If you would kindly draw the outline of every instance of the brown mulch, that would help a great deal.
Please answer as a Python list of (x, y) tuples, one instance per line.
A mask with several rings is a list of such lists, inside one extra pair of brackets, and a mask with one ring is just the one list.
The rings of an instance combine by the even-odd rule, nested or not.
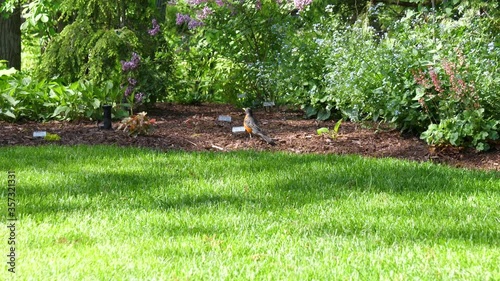
[[(355, 154), (372, 157), (389, 157), (419, 161), (431, 161), (466, 168), (500, 171), (500, 143), (494, 144), (489, 152), (479, 153), (471, 149), (445, 148), (447, 149), (429, 147), (417, 137), (402, 135), (399, 131), (374, 124), (366, 124), (343, 122), (336, 138), (316, 135), (316, 130), (321, 127), (333, 128), (335, 121), (319, 122), (315, 120), (304, 119), (301, 111), (279, 108), (267, 111), (263, 109), (253, 111), (255, 116), (261, 122), (261, 126), (276, 142), (276, 146), (271, 146), (261, 140), (256, 136), (250, 139), (246, 133), (232, 133), (232, 127), (241, 125), (245, 114), (242, 110), (231, 105), (207, 104), (197, 106), (189, 105), (159, 104), (148, 110), (148, 116), (157, 120), (156, 130), (148, 136), (129, 137), (121, 131), (99, 129), (97, 122), (85, 121), (36, 123), (37, 122), (12, 123), (0, 122), (0, 146), (25, 145), (29, 146), (46, 144), (50, 142), (33, 136), (33, 131), (46, 131), (60, 136), (61, 140), (56, 142), (63, 145), (90, 144), (112, 144), (126, 146), (146, 147), (163, 150), (205, 151), (226, 151), (252, 149), (256, 150), (285, 151), (296, 153), (320, 153)], [(219, 115), (228, 115), (232, 117), (232, 122), (217, 121)], [(112, 126), (116, 128), (119, 124), (115, 121)]]

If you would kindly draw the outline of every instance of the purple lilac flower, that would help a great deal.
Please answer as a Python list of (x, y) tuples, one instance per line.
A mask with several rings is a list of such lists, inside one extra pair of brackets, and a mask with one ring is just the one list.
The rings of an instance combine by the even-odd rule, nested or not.
[(181, 25), (185, 23), (189, 23), (191, 21), (191, 17), (189, 15), (185, 14), (177, 13), (176, 16), (176, 23), (177, 25)]
[(224, 6), (226, 4), (222, 1), (224, 0), (215, 0), (215, 3), (220, 7)]
[(193, 19), (191, 19), (188, 23), (188, 29), (194, 29), (198, 27), (203, 25), (204, 24), (200, 21)]
[(312, 2), (312, 0), (294, 0), (295, 8), (296, 8), (300, 11), (304, 10), (306, 6), (310, 5)]
[(198, 5), (209, 1), (207, 0), (189, 0), (186, 2), (190, 5)]
[(121, 61), (122, 67), (122, 71), (125, 72), (126, 72), (132, 69), (132, 67), (131, 62), (121, 60), (123, 61)]
[(137, 103), (140, 103), (142, 100), (144, 96), (144, 95), (141, 91), (139, 94), (138, 92), (135, 96), (135, 99)]
[(140, 58), (137, 53), (133, 52), (132, 54), (132, 58), (131, 61), (134, 67), (134, 69), (138, 66), (140, 62)]
[(160, 25), (158, 24), (156, 19), (154, 19), (152, 20), (153, 28), (149, 30), (148, 29), (148, 33), (152, 36), (155, 36), (160, 30)]
[(133, 89), (133, 87), (129, 85), (126, 89), (124, 93), (124, 96), (127, 97), (132, 93)]
[(121, 61), (122, 67), (122, 71), (125, 72), (136, 69), (138, 66), (140, 62), (140, 57), (139, 57), (136, 52), (132, 53), (132, 59), (129, 61)]
[(128, 80), (129, 85), (134, 86), (136, 86), (137, 82), (137, 80), (131, 77), (129, 77)]
[(202, 10), (198, 11), (197, 16), (198, 19), (202, 20), (206, 18), (211, 14), (213, 13), (212, 9), (211, 9), (208, 7), (204, 7)]

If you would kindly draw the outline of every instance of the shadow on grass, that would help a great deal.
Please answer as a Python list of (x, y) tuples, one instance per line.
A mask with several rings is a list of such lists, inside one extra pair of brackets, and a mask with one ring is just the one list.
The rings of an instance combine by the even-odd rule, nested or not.
[[(55, 181), (25, 182), (19, 189), (21, 214), (42, 216), (53, 215), (68, 215), (73, 212), (92, 212), (98, 209), (143, 209), (164, 212), (174, 212), (192, 210), (201, 213), (207, 213), (226, 208), (243, 212), (254, 210), (258, 213), (269, 211), (281, 213), (324, 201), (341, 202), (384, 193), (396, 198), (403, 198), (413, 205), (412, 199), (423, 203), (428, 195), (439, 194), (440, 198), (450, 197), (459, 198), (485, 193), (492, 198), (500, 198), (500, 174), (446, 168), (426, 163), (420, 164), (388, 159), (380, 160), (351, 156), (321, 155), (295, 155), (280, 153), (260, 153), (249, 151), (230, 153), (190, 153), (174, 152), (164, 153), (138, 149), (126, 149), (115, 147), (78, 147), (74, 148), (58, 147), (54, 148), (17, 148), (7, 153), (9, 159), (14, 159), (10, 164), (15, 170), (37, 173), (42, 177), (47, 173), (55, 175)], [(333, 218), (320, 218), (318, 222), (307, 227), (305, 231), (319, 235), (331, 234), (355, 236), (380, 235), (385, 243), (391, 244), (404, 237), (409, 240), (428, 240), (453, 239), (488, 244), (500, 240), (499, 232), (480, 222), (479, 228), (471, 227), (472, 222), (461, 226), (460, 220), (475, 209), (457, 210), (447, 202), (434, 202), (431, 208), (455, 216), (457, 221), (441, 227), (418, 226), (410, 234), (398, 233), (397, 227), (374, 223), (337, 221)], [(389, 214), (399, 214), (407, 221), (420, 212), (425, 213), (428, 207), (424, 204), (409, 212), (390, 206), (381, 206), (380, 214), (361, 214), (372, 219)], [(475, 218), (500, 216), (499, 209), (489, 211), (481, 210), (471, 214)], [(198, 227), (202, 233), (209, 233), (214, 230), (209, 227), (192, 225), (186, 226), (185, 232), (190, 234)], [(0, 159), (0, 167), (7, 167), (8, 159)], [(184, 233), (180, 228), (175, 233)]]
[(329, 222), (312, 227), (308, 231), (309, 235), (313, 234), (320, 236), (329, 235), (353, 237), (372, 240), (377, 242), (375, 245), (382, 243), (389, 246), (410, 241), (417, 243), (422, 242), (432, 243), (430, 244), (457, 241), (463, 242), (475, 245), (484, 245), (495, 248), (500, 246), (500, 234), (485, 226), (481, 227), (476, 225), (477, 227), (453, 225), (442, 225), (441, 227), (419, 226), (412, 227), (412, 231), (407, 231), (407, 226), (403, 225), (391, 227), (377, 225), (367, 226), (361, 223), (355, 224), (348, 224)]
[[(471, 194), (479, 192), (487, 192), (500, 196), (500, 173), (492, 172), (487, 173), (446, 168), (426, 163), (421, 164), (387, 159), (380, 160), (351, 156), (321, 155), (297, 155), (278, 153), (260, 153), (249, 151), (234, 153), (184, 153), (180, 152), (164, 153), (146, 150), (103, 146), (96, 150), (89, 147), (77, 147), (75, 151), (67, 147), (53, 147), (49, 149), (41, 149), (31, 156), (22, 149), (18, 149), (8, 158), (15, 159), (34, 158), (23, 161), (22, 165), (13, 165), (15, 170), (30, 170), (41, 173), (64, 174), (57, 180), (34, 184), (26, 183), (21, 192), (27, 196), (43, 197), (63, 194), (92, 196), (104, 196), (108, 195), (125, 196), (139, 192), (138, 196), (146, 196), (151, 189), (163, 188), (167, 190), (171, 186), (181, 187), (189, 182), (195, 189), (197, 184), (211, 185), (206, 179), (215, 178), (231, 180), (242, 178), (245, 185), (250, 189), (256, 186), (260, 190), (281, 198), (289, 198), (282, 204), (321, 199), (335, 198), (346, 192), (383, 192), (395, 194), (429, 193), (442, 192), (449, 194)], [(218, 194), (202, 195), (202, 199), (189, 195), (167, 204), (172, 208), (175, 204), (184, 205), (188, 202), (201, 202)], [(148, 154), (158, 156), (152, 161), (138, 160), (137, 156)], [(127, 163), (140, 166), (138, 170), (119, 169)], [(95, 163), (89, 168), (82, 168), (82, 163)], [(103, 166), (103, 170), (92, 170)], [(7, 165), (0, 161), (2, 167)], [(154, 171), (148, 172), (154, 166)]]

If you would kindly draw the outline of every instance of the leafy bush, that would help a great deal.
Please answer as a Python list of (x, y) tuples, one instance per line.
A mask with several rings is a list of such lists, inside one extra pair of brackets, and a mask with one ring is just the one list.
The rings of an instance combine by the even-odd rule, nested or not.
[(201, 33), (197, 35), (193, 34), (188, 40), (181, 40), (175, 37), (168, 39), (171, 45), (171, 48), (176, 50), (173, 60), (172, 74), (166, 78), (167, 82), (167, 91), (166, 100), (179, 103), (194, 104), (207, 101), (214, 102), (234, 102), (236, 97), (235, 90), (238, 80), (233, 78), (238, 72), (233, 62), (218, 54), (211, 49)]
[(138, 39), (134, 32), (126, 28), (118, 30), (96, 30), (86, 21), (77, 21), (67, 26), (50, 42), (45, 53), (42, 55), (42, 62), (38, 70), (41, 77), (48, 78), (56, 77), (61, 79), (66, 82), (75, 81), (82, 79), (93, 80), (97, 82), (101, 82), (107, 80), (113, 80), (119, 72), (119, 59), (129, 54), (132, 50), (138, 46)]
[(428, 144), (435, 145), (446, 145), (450, 144), (454, 146), (462, 146), (470, 144), (478, 150), (480, 151), (489, 150), (488, 140), (497, 140), (499, 137), (500, 121), (484, 118), (484, 109), (480, 109), (472, 110), (467, 110), (452, 117), (440, 120), (439, 124), (433, 123), (429, 125), (427, 130), (421, 134), (421, 138), (425, 140)]
[(110, 81), (106, 81), (101, 85), (95, 85), (88, 81), (75, 82), (68, 86), (63, 85), (58, 81), (37, 80), (23, 73), (19, 73), (9, 76), (0, 76), (0, 118), (8, 121), (25, 120), (30, 120), (45, 121), (53, 119), (60, 120), (67, 120), (83, 118), (98, 119), (102, 117), (102, 112), (101, 108), (104, 103), (117, 104), (122, 96), (121, 92), (117, 91), (117, 87)]
[[(295, 43), (302, 44), (307, 40), (293, 42), (298, 38), (297, 33), (301, 20), (289, 15), (295, 4), (284, 1), (232, 1), (228, 2), (218, 1), (180, 1), (175, 4), (167, 7), (167, 13), (170, 17), (169, 26), (179, 35), (170, 40), (176, 51), (176, 70), (170, 93), (172, 100), (186, 102), (215, 101), (249, 104), (256, 104), (265, 101), (290, 101), (291, 92), (297, 89), (303, 91), (305, 81), (298, 76), (309, 72), (298, 72), (295, 56), (298, 52)], [(303, 2), (299, 8), (305, 10), (308, 3)], [(300, 62), (306, 58), (308, 54), (300, 54)], [(291, 85), (290, 82), (296, 83), (300, 86)]]
[(407, 12), (405, 16), (388, 27), (388, 33), (383, 37), (378, 37), (374, 29), (360, 21), (354, 25), (343, 28), (336, 27), (332, 30), (326, 28), (325, 46), (331, 51), (327, 59), (326, 91), (317, 99), (312, 99), (312, 105), (326, 103), (326, 109), (336, 109), (351, 120), (373, 119), (394, 122), (400, 129), (423, 134), (422, 138), (433, 144), (471, 145), (480, 150), (488, 149), (487, 141), (497, 139), (499, 115), (498, 108), (500, 93), (497, 74), (499, 65), (499, 36), (486, 31), (490, 28), (487, 18), (478, 18), (474, 13), (466, 14), (457, 20), (451, 19), (445, 15), (435, 16), (440, 25), (439, 29), (429, 22), (426, 14), (411, 12)]
[(30, 119), (40, 120), (57, 119), (96, 118), (102, 102), (129, 107), (131, 114), (136, 104), (169, 101), (186, 103), (213, 102), (228, 102), (243, 105), (255, 105), (271, 100), (303, 107), (307, 116), (324, 120), (333, 117), (354, 120), (392, 121), (400, 130), (418, 134), (430, 144), (472, 146), (480, 150), (488, 149), (488, 143), (498, 138), (500, 115), (500, 47), (499, 4), (493, 1), (444, 1), (432, 12), (426, 6), (425, 1), (412, 1), (420, 6), (417, 10), (382, 4), (367, 4), (366, 9), (358, 12), (362, 2), (324, 1), (227, 1), (183, 0), (166, 5), (166, 18), (161, 24), (154, 20), (150, 24), (156, 1), (100, 1), (66, 0), (61, 2), (62, 22), (52, 18), (55, 10), (46, 11), (47, 5), (35, 4), (42, 12), (29, 15), (28, 31), (34, 34), (57, 22), (64, 28), (59, 34), (52, 30), (42, 37), (48, 44), (39, 69), (42, 79), (23, 74), (0, 75), (0, 119)]
[[(65, 0), (60, 3), (61, 20), (65, 18), (64, 27), (60, 33), (53, 34), (42, 56), (40, 66), (37, 74), (43, 79), (59, 79), (64, 83), (68, 84), (76, 81), (87, 80), (97, 85), (110, 81), (117, 85), (124, 86), (122, 94), (142, 95), (140, 102), (152, 103), (158, 100), (164, 100), (166, 95), (168, 79), (172, 72), (172, 54), (166, 41), (160, 29), (160, 24), (153, 18), (156, 5), (155, 1), (142, 0), (136, 1), (126, 0), (110, 1), (101, 1)], [(122, 73), (122, 62), (130, 58), (132, 53), (136, 53), (141, 59), (141, 66), (133, 73), (134, 77), (126, 73)], [(133, 78), (137, 82), (132, 91), (128, 82), (128, 78)], [(150, 23), (153, 23), (152, 29)]]

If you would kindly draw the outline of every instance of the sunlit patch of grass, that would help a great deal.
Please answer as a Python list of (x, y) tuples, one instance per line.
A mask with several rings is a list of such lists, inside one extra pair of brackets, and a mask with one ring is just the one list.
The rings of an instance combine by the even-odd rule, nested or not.
[[(499, 277), (500, 243), (500, 177), (498, 173), (462, 170), (425, 163), (417, 163), (388, 159), (371, 159), (354, 156), (316, 155), (298, 155), (254, 152), (208, 153), (161, 152), (142, 149), (101, 146), (84, 146), (68, 147), (49, 146), (0, 148), (0, 171), (16, 171), (19, 222), (17, 236), (17, 280), (218, 280), (244, 280), (248, 279), (295, 280), (329, 279), (344, 280), (407, 280), (493, 280)], [(1, 227), (1, 237), (8, 237), (7, 228)], [(6, 202), (6, 188), (3, 188), (1, 201)], [(6, 221), (6, 212), (1, 212), (2, 221)], [(7, 253), (7, 243), (1, 248)]]

